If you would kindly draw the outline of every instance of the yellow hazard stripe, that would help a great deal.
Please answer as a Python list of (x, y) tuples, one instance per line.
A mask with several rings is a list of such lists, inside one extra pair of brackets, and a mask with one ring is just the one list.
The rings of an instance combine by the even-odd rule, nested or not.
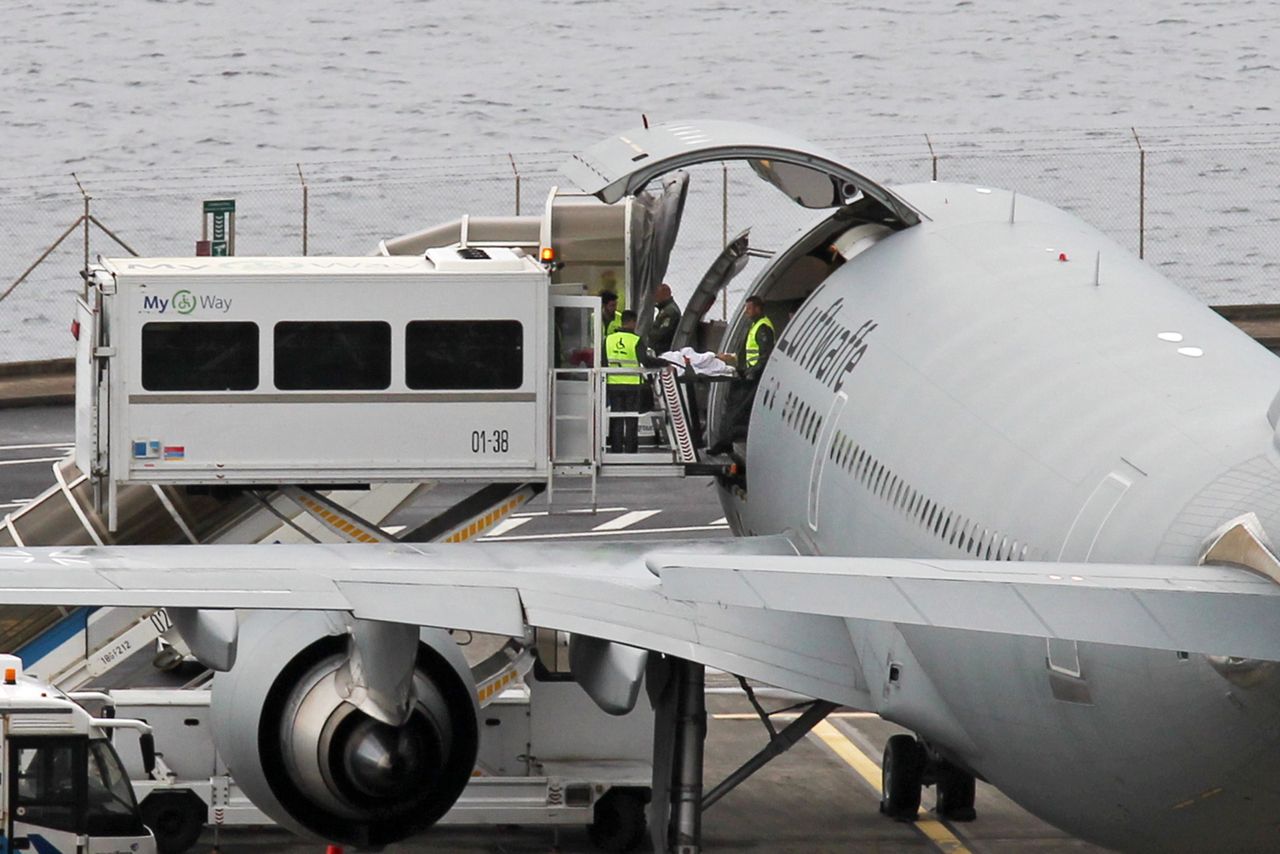
[(337, 533), (357, 542), (378, 542), (380, 538), (372, 534), (334, 512), (319, 502), (304, 495), (297, 499), (328, 525)]
[[(819, 739), (842, 760), (861, 776), (878, 794), (882, 793), (880, 767), (868, 757), (832, 724), (824, 720), (814, 727), (811, 734)], [(948, 854), (972, 854), (963, 843), (951, 830), (938, 820), (926, 817), (922, 815), (914, 824), (939, 850)]]
[(513, 667), (504, 672), (500, 676), (478, 688), (477, 693), (478, 700), (482, 703), (494, 696), (500, 693), (518, 677), (518, 673)]
[(445, 538), (445, 542), (454, 543), (466, 541), (487, 530), (523, 503), (525, 499), (521, 496), (509, 499), (500, 506), (464, 524), (452, 534)]

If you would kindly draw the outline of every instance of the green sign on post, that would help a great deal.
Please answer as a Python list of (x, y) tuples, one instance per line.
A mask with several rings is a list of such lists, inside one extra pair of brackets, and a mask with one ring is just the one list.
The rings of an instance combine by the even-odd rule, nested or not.
[[(202, 230), (202, 241), (209, 243), (209, 253), (213, 256), (228, 256), (234, 254), (234, 245), (235, 201), (231, 199), (219, 199), (215, 200), (205, 200), (203, 204), (204, 224)], [(212, 240), (209, 240), (209, 220), (212, 219)]]

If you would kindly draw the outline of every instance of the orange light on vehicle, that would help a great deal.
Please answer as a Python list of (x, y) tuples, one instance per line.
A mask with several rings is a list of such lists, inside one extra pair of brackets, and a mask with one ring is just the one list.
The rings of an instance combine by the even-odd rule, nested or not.
[(549, 246), (541, 248), (540, 255), (541, 261), (545, 263), (555, 261), (555, 252), (553, 248)]
[(16, 668), (5, 668), (4, 675), (4, 683), (11, 685), (16, 684)]

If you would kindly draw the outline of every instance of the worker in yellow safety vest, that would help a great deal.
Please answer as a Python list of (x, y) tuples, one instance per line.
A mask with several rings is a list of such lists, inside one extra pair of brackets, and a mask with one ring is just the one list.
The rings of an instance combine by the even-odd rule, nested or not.
[(737, 353), (731, 354), (727, 353), (717, 354), (723, 361), (737, 367), (740, 375), (749, 379), (758, 379), (773, 349), (775, 341), (775, 332), (773, 323), (765, 313), (763, 300), (757, 296), (750, 296), (744, 304), (744, 314), (751, 323), (747, 335)]
[[(615, 417), (614, 412), (639, 412), (643, 402), (646, 379), (639, 374), (608, 374), (606, 380), (607, 400), (610, 413), (608, 434), (609, 438), (608, 449), (614, 453), (635, 453), (638, 449), (638, 418), (634, 416), (628, 417)], [(619, 317), (620, 328), (605, 337), (604, 347), (608, 368), (641, 368), (642, 360), (647, 361), (639, 351), (641, 337), (635, 333), (636, 313), (626, 309)]]
[(775, 344), (774, 324), (766, 314), (763, 300), (757, 296), (750, 296), (744, 304), (744, 314), (751, 324), (745, 338), (736, 353), (720, 353), (719, 358), (729, 364), (736, 366), (741, 380), (731, 383), (725, 413), (718, 436), (709, 449), (710, 453), (719, 454), (730, 453), (734, 441), (745, 440), (758, 382)]

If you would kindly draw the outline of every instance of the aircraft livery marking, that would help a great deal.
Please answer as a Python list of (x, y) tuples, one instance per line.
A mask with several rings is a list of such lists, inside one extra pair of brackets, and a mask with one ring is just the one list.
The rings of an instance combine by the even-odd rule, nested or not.
[(840, 297), (823, 309), (813, 304), (801, 315), (788, 323), (778, 344), (777, 349), (834, 392), (839, 392), (850, 373), (856, 368), (867, 349), (866, 336), (879, 325), (875, 320), (866, 320), (854, 331), (837, 317), (844, 307), (844, 298)]

